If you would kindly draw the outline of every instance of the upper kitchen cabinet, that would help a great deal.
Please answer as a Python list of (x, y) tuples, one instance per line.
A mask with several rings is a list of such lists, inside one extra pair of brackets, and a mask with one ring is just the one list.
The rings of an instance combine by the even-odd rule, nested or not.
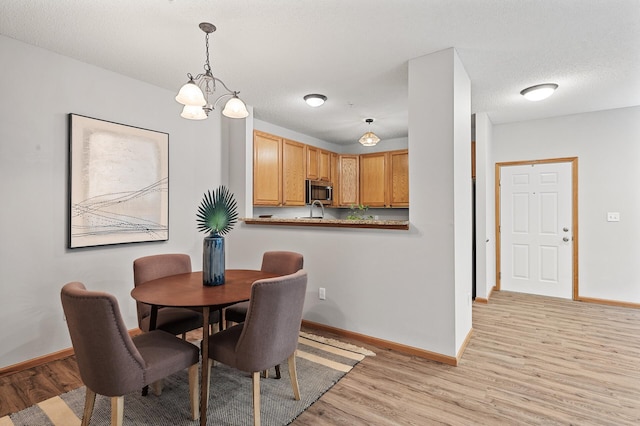
[(409, 207), (408, 192), (408, 149), (368, 154), (361, 154), (360, 159), (360, 203), (372, 207)]
[(305, 145), (301, 143), (283, 138), (283, 161), (282, 182), (283, 186), (282, 203), (285, 206), (305, 206)]
[(253, 204), (257, 206), (305, 206), (305, 190), (304, 186), (305, 172), (305, 145), (297, 142), (285, 139), (260, 131), (254, 131), (254, 145), (253, 182), (254, 186), (253, 199)]
[(276, 206), (281, 205), (282, 199), (282, 138), (264, 132), (254, 131), (253, 150), (253, 204), (264, 206)]
[(307, 145), (305, 148), (306, 152), (306, 169), (307, 173), (306, 175), (307, 179), (327, 181), (330, 181), (330, 152), (316, 147)]
[(409, 171), (408, 150), (388, 151), (388, 156), (390, 167), (389, 192), (389, 197), (390, 207), (409, 207)]
[(360, 155), (339, 155), (338, 167), (339, 171), (338, 194), (338, 201), (337, 205), (347, 207), (359, 204), (359, 177), (360, 169), (359, 165)]
[(360, 203), (370, 207), (387, 207), (389, 203), (388, 196), (388, 164), (387, 155), (384, 151), (379, 153), (365, 154), (360, 155)]

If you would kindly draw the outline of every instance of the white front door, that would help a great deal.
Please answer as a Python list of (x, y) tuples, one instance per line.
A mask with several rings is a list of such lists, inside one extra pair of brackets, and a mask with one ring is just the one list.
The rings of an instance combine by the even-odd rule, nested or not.
[(572, 235), (572, 166), (570, 162), (557, 163), (538, 163), (522, 165), (500, 167), (500, 263), (501, 271), (500, 288), (505, 290), (572, 299), (573, 240)]

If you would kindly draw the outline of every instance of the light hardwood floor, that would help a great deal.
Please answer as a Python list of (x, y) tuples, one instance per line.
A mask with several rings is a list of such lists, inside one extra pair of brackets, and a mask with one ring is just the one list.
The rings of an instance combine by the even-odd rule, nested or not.
[[(354, 341), (349, 342), (372, 349), (378, 355), (365, 359), (297, 419), (292, 425), (524, 425), (640, 425), (640, 310), (592, 304), (506, 292), (495, 292), (488, 304), (473, 304), (473, 336), (458, 367), (452, 367)], [(73, 357), (44, 366), (0, 378), (0, 417), (80, 385)], [(342, 337), (307, 329), (311, 332), (348, 341)]]

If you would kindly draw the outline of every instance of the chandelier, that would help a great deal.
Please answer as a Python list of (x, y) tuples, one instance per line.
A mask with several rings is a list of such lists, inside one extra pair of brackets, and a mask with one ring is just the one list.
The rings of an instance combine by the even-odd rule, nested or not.
[[(364, 146), (375, 146), (380, 140), (380, 138), (371, 131), (370, 130), (368, 131), (360, 137), (359, 142)], [(369, 124), (369, 129), (371, 124), (374, 120), (373, 118), (368, 118), (364, 121)]]
[[(200, 29), (205, 33), (206, 57), (206, 61), (204, 65), (204, 72), (194, 77), (191, 73), (187, 73), (189, 81), (183, 85), (175, 99), (184, 106), (180, 117), (193, 120), (205, 120), (221, 99), (229, 97), (221, 114), (231, 118), (244, 118), (249, 115), (246, 106), (242, 100), (237, 96), (240, 92), (230, 90), (223, 81), (213, 76), (210, 65), (209, 54), (209, 35), (216, 31), (216, 27), (210, 23), (203, 22), (199, 24)], [(216, 92), (218, 82), (227, 92), (220, 94)]]

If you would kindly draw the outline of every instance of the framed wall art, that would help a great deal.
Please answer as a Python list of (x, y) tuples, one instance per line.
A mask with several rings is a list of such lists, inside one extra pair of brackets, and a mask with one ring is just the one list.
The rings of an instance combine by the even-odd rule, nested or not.
[(73, 114), (69, 114), (69, 229), (68, 248), (76, 248), (138, 242), (161, 241), (168, 240), (169, 177), (168, 172), (168, 152), (169, 134)]

